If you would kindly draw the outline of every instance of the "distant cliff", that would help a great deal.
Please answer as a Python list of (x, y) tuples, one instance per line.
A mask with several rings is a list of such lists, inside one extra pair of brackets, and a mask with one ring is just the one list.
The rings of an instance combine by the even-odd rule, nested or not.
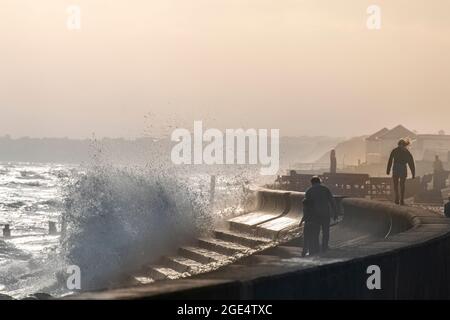
[[(336, 155), (338, 167), (342, 167), (344, 163), (346, 166), (353, 166), (358, 164), (358, 161), (365, 162), (366, 152), (366, 147), (365, 140), (366, 136), (362, 136), (360, 137), (355, 137), (345, 141), (338, 143), (334, 148), (336, 151)], [(317, 163), (330, 163), (330, 152), (328, 149), (317, 161)]]

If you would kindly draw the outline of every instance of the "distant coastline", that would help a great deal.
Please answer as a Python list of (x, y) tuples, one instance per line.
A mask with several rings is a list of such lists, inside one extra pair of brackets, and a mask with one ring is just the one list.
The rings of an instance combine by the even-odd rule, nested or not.
[[(158, 139), (150, 137), (144, 137), (131, 140), (120, 138), (105, 138), (97, 140), (89, 139), (53, 138), (33, 138), (29, 137), (13, 138), (7, 135), (5, 136), (0, 136), (0, 161), (5, 162), (11, 161), (20, 162), (33, 162), (82, 163), (91, 160), (93, 155), (98, 147), (106, 152), (111, 160), (118, 160), (123, 159), (129, 162), (139, 162), (147, 157), (146, 153), (154, 153), (154, 150), (170, 155), (170, 149), (173, 143), (169, 138), (164, 138)], [(330, 137), (316, 137), (303, 136), (299, 137), (280, 137), (280, 154), (282, 163), (286, 166), (290, 164), (301, 162), (314, 162), (339, 143), (345, 140), (344, 138)]]

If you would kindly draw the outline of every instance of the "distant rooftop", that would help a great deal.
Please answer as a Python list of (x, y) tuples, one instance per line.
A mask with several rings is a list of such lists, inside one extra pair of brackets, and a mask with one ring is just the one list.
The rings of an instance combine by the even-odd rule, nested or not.
[(413, 132), (401, 125), (399, 125), (391, 129), (384, 128), (378, 131), (367, 138), (366, 140), (387, 140), (404, 138), (408, 137), (409, 138), (414, 139), (418, 136)]
[(377, 140), (382, 136), (388, 132), (389, 132), (389, 129), (385, 128), (384, 128), (380, 130), (370, 136), (365, 139), (368, 140)]

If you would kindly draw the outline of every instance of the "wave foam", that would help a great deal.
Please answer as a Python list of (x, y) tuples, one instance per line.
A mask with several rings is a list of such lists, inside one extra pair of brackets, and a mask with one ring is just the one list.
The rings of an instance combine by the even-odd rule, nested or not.
[(144, 265), (154, 262), (158, 258), (192, 239), (212, 225), (213, 220), (208, 207), (206, 192), (198, 192), (198, 185), (194, 192), (190, 184), (169, 175), (137, 172), (138, 170), (95, 167), (80, 177), (68, 187), (63, 218), (66, 232), (62, 235), (63, 251), (69, 263), (80, 267), (82, 290), (90, 290), (111, 287), (120, 282), (123, 275), (132, 273)]

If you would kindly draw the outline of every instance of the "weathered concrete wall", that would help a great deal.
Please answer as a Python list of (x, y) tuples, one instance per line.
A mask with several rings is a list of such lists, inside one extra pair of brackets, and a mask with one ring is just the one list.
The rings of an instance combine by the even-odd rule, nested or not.
[[(448, 220), (421, 209), (395, 206), (390, 204), (360, 199), (346, 199), (342, 202), (345, 212), (344, 223), (355, 228), (364, 228), (371, 232), (384, 232), (388, 229), (393, 235), (382, 241), (361, 247), (354, 247), (343, 252), (330, 252), (322, 258), (341, 258), (345, 256), (346, 260), (317, 267), (282, 273), (245, 282), (247, 297), (258, 299), (298, 299), (450, 299), (450, 225)], [(369, 265), (378, 265), (381, 270), (381, 290), (368, 290), (366, 283), (369, 276), (366, 271)], [(380, 228), (378, 221), (392, 221), (392, 225)]]
[[(341, 204), (344, 210), (343, 228), (357, 229), (378, 235), (380, 240), (364, 244), (332, 249), (318, 258), (314, 265), (308, 266), (302, 265), (294, 260), (274, 266), (257, 266), (250, 268), (241, 265), (187, 279), (159, 282), (151, 285), (92, 293), (86, 293), (74, 298), (91, 299), (131, 299), (136, 298), (159, 299), (289, 299), (450, 299), (450, 220), (425, 210), (362, 199), (344, 199)], [(366, 271), (369, 265), (378, 265), (381, 270), (381, 290), (368, 290), (366, 283), (369, 276)]]

